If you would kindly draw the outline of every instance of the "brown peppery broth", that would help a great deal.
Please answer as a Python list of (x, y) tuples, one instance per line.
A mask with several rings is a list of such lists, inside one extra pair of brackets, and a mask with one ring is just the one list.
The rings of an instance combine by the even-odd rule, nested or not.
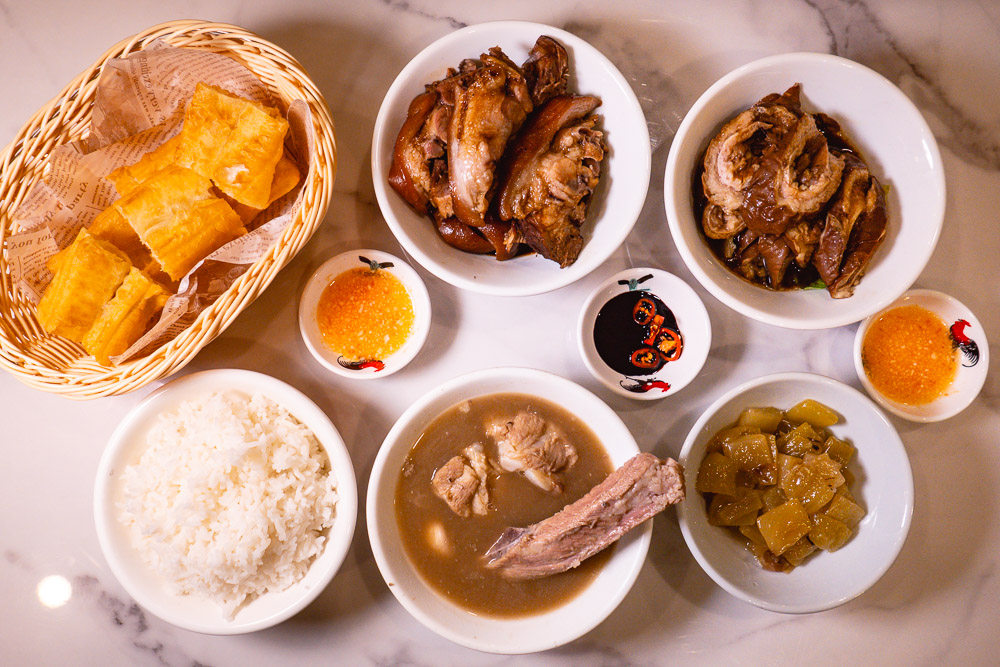
[(887, 222), (883, 189), (877, 178), (869, 172), (864, 157), (834, 119), (822, 113), (807, 113), (801, 109), (798, 83), (781, 95), (771, 94), (728, 121), (711, 139), (693, 173), (692, 202), (701, 233), (711, 251), (730, 271), (753, 284), (772, 290), (826, 288), (834, 299), (850, 297), (885, 236)]
[[(558, 406), (537, 397), (520, 394), (495, 394), (472, 399), (447, 409), (427, 426), (412, 448), (400, 472), (395, 493), (396, 520), (407, 557), (422, 578), (437, 593), (470, 612), (495, 617), (514, 617), (539, 614), (564, 604), (587, 588), (614, 552), (612, 546), (571, 570), (535, 580), (513, 581), (486, 567), (484, 555), (508, 526), (526, 526), (548, 518), (582, 496), (614, 470), (609, 457), (593, 432), (575, 416)], [(487, 457), (494, 462), (498, 459), (497, 445), (486, 433), (487, 424), (498, 418), (507, 418), (523, 410), (532, 411), (556, 427), (575, 448), (578, 457), (573, 466), (559, 474), (562, 492), (544, 491), (519, 473), (502, 472), (492, 465), (488, 478), (489, 508), (485, 515), (459, 516), (432, 488), (431, 480), (443, 465), (472, 443), (483, 443)]]

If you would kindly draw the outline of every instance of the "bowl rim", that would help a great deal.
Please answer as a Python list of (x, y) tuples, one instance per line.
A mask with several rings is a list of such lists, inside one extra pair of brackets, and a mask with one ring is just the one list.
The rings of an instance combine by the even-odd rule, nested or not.
[[(662, 269), (641, 266), (624, 269), (608, 277), (594, 288), (581, 307), (577, 322), (577, 339), (578, 349), (585, 365), (592, 376), (616, 394), (633, 400), (646, 401), (658, 400), (675, 395), (697, 378), (711, 351), (712, 333), (711, 318), (701, 298), (689, 284), (677, 275)], [(593, 340), (593, 326), (597, 313), (590, 314), (595, 304), (607, 289), (628, 275), (650, 273), (657, 279), (673, 283), (672, 288), (687, 292), (692, 304), (686, 314), (705, 326), (705, 354), (692, 372), (691, 378), (679, 383), (672, 383), (668, 391), (656, 393), (650, 392), (638, 393), (624, 389), (620, 384), (611, 381), (604, 370), (596, 366), (597, 362), (591, 356), (590, 351), (597, 352)], [(606, 370), (621, 378), (626, 377), (605, 366)]]
[[(395, 485), (395, 476), (385, 468), (392, 449), (413, 445), (400, 439), (401, 433), (420, 417), (427, 408), (441, 397), (459, 389), (469, 388), (469, 398), (498, 392), (475, 389), (481, 383), (511, 379), (522, 380), (526, 388), (533, 381), (551, 382), (576, 393), (602, 411), (630, 436), (630, 440), (623, 443), (631, 458), (642, 451), (619, 415), (592, 392), (572, 381), (550, 372), (524, 367), (496, 367), (477, 370), (454, 377), (431, 389), (404, 411), (387, 434), (373, 463), (366, 496), (366, 520), (370, 545), (380, 574), (385, 582), (396, 581), (387, 587), (408, 613), (427, 628), (452, 642), (475, 650), (497, 654), (512, 655), (538, 652), (558, 647), (579, 638), (604, 621), (619, 605), (632, 588), (646, 560), (651, 539), (653, 522), (648, 520), (628, 533), (622, 540), (634, 534), (633, 553), (625, 578), (620, 581), (615, 595), (605, 598), (599, 612), (566, 633), (512, 648), (492, 643), (487, 639), (459, 632), (427, 612), (401, 588), (398, 577), (386, 554), (394, 546), (384, 542), (377, 510), (378, 497), (385, 484)], [(534, 616), (506, 618), (480, 617), (499, 623), (512, 623)], [(417, 580), (432, 594), (454, 605), (428, 586), (417, 571)], [(617, 550), (612, 556), (609, 563), (620, 557), (621, 551)], [(561, 609), (577, 600), (579, 596), (569, 600)], [(521, 393), (532, 394), (529, 388)], [(435, 415), (427, 418), (428, 423)]]
[[(895, 562), (905, 543), (911, 525), (914, 497), (912, 469), (905, 446), (888, 417), (864, 393), (840, 381), (818, 374), (806, 372), (782, 372), (748, 380), (726, 391), (708, 406), (687, 434), (678, 457), (679, 462), (688, 470), (688, 459), (701, 431), (723, 406), (750, 390), (761, 386), (794, 381), (826, 385), (861, 400), (895, 437), (879, 443), (879, 447), (892, 447), (901, 466), (897, 479), (902, 482), (903, 522), (899, 527), (899, 535), (886, 555), (885, 561), (858, 586), (848, 594), (819, 604), (790, 604), (771, 601), (754, 595), (735, 586), (708, 562), (691, 530), (688, 521), (689, 504), (685, 501), (678, 508), (679, 527), (685, 542), (698, 564), (714, 582), (735, 598), (763, 609), (786, 614), (804, 614), (825, 611), (847, 603), (864, 593), (877, 583)], [(692, 489), (692, 497), (699, 492)]]
[[(409, 263), (391, 253), (371, 248), (359, 248), (342, 252), (327, 259), (312, 273), (300, 292), (297, 314), (300, 337), (315, 360), (326, 369), (340, 376), (355, 380), (372, 380), (387, 377), (404, 368), (419, 354), (429, 333), (433, 310), (428, 291), (422, 279)], [(319, 328), (314, 315), (315, 307), (312, 303), (318, 285), (333, 266), (363, 253), (378, 262), (391, 261), (393, 265), (391, 273), (403, 283), (411, 300), (414, 313), (413, 330), (401, 348), (384, 359), (385, 367), (380, 371), (372, 369), (349, 370), (329, 360), (314, 337), (320, 336)]]
[[(281, 623), (304, 609), (325, 590), (339, 570), (353, 541), (358, 509), (356, 479), (348, 450), (335, 426), (323, 410), (301, 391), (283, 381), (260, 372), (241, 369), (210, 369), (173, 379), (156, 389), (131, 408), (112, 433), (99, 461), (93, 495), (93, 511), (99, 546), (115, 579), (138, 604), (153, 615), (179, 628), (208, 635), (235, 635), (258, 631)], [(309, 566), (310, 570), (322, 562), (327, 569), (286, 608), (256, 620), (240, 622), (238, 616), (230, 622), (220, 616), (218, 622), (201, 622), (175, 610), (170, 601), (176, 594), (166, 598), (146, 594), (146, 590), (127, 574), (126, 562), (134, 558), (155, 578), (162, 580), (162, 576), (152, 571), (130, 543), (128, 551), (119, 549), (120, 543), (112, 534), (123, 529), (113, 515), (114, 484), (122, 472), (114, 469), (130, 446), (138, 446), (130, 438), (143, 420), (153, 419), (165, 409), (161, 404), (184, 399), (184, 391), (202, 385), (205, 392), (226, 391), (215, 386), (222, 383), (244, 393), (259, 390), (291, 413), (301, 423), (308, 421), (321, 427), (321, 432), (310, 426), (314, 436), (329, 458), (332, 471), (337, 477), (337, 499), (335, 523), (344, 522), (336, 540), (332, 527), (322, 551)], [(292, 408), (269, 392), (281, 393), (295, 401)], [(305, 582), (308, 572), (301, 579), (280, 593), (284, 593)]]
[[(931, 423), (948, 419), (957, 415), (970, 406), (980, 393), (984, 385), (989, 365), (989, 346), (985, 330), (973, 311), (956, 298), (937, 290), (919, 288), (908, 290), (891, 303), (864, 319), (859, 326), (855, 335), (853, 346), (853, 360), (856, 373), (867, 393), (884, 409), (901, 418), (917, 423)], [(964, 391), (967, 397), (950, 408), (936, 413), (922, 415), (909, 411), (907, 406), (895, 402), (886, 397), (873, 386), (864, 369), (862, 361), (862, 349), (864, 338), (872, 322), (890, 310), (903, 305), (908, 298), (938, 298), (965, 312), (972, 325), (984, 333), (979, 336), (980, 360), (983, 365), (977, 385)]]
[[(538, 22), (511, 20), (500, 20), (473, 24), (446, 34), (421, 49), (404, 67), (395, 78), (385, 94), (376, 117), (371, 147), (371, 168), (376, 199), (381, 213), (394, 236), (406, 252), (428, 271), (440, 279), (456, 287), (478, 293), (499, 296), (531, 296), (559, 289), (584, 277), (606, 261), (628, 237), (644, 207), (648, 192), (652, 157), (645, 115), (632, 87), (611, 60), (586, 40), (565, 30)], [(619, 231), (608, 240), (601, 251), (578, 260), (571, 266), (551, 273), (549, 280), (523, 287), (478, 281), (475, 276), (454, 271), (443, 265), (426, 252), (394, 215), (389, 203), (390, 192), (386, 185), (384, 175), (388, 170), (380, 151), (382, 144), (395, 138), (398, 129), (388, 128), (390, 108), (394, 106), (418, 71), (424, 67), (425, 61), (432, 61), (437, 52), (473, 35), (488, 34), (497, 30), (526, 31), (538, 35), (547, 34), (576, 49), (583, 48), (602, 61), (610, 78), (621, 91), (623, 101), (642, 123), (635, 123), (635, 131), (640, 132), (639, 142), (647, 148), (638, 156), (629, 156), (629, 160), (642, 160), (639, 172), (645, 180), (641, 188), (642, 195), (629, 204), (632, 208), (616, 211), (614, 220), (630, 220), (629, 224), (614, 228)]]
[[(664, 176), (664, 199), (667, 221), (674, 244), (685, 264), (702, 286), (721, 302), (738, 313), (764, 323), (796, 330), (812, 330), (827, 329), (854, 323), (884, 308), (912, 286), (928, 263), (938, 242), (943, 225), (947, 199), (945, 172), (938, 144), (925, 118), (913, 102), (894, 84), (881, 74), (858, 62), (839, 56), (823, 53), (800, 51), (773, 55), (755, 60), (736, 68), (720, 78), (701, 94), (685, 115), (673, 138), (667, 160)], [(896, 99), (912, 113), (912, 118), (929, 154), (930, 162), (936, 166), (932, 175), (939, 196), (929, 218), (936, 221), (929, 242), (920, 247), (925, 251), (915, 253), (907, 266), (911, 275), (903, 288), (896, 293), (875, 293), (866, 315), (838, 314), (806, 320), (772, 313), (744, 302), (729, 293), (701, 267), (694, 251), (685, 243), (678, 241), (682, 238), (681, 219), (689, 214), (671, 184), (676, 178), (680, 160), (681, 147), (690, 141), (688, 134), (696, 119), (714, 98), (736, 81), (756, 72), (777, 65), (786, 65), (790, 63), (809, 63), (829, 67), (845, 67), (883, 84), (887, 95)]]

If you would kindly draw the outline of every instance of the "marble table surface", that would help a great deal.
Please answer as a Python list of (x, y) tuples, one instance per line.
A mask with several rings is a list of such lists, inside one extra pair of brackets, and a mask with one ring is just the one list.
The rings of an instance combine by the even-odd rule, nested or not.
[[(717, 78), (745, 62), (796, 49), (839, 54), (872, 67), (898, 85), (922, 111), (940, 143), (948, 187), (944, 229), (937, 249), (915, 285), (949, 292), (971, 307), (985, 326), (994, 349), (1000, 349), (1000, 232), (1000, 5), (988, 2), (789, 0), (774, 2), (551, 2), (507, 1), (502, 9), (454, 0), (189, 1), (157, 2), (113, 0), (85, 3), (0, 1), (0, 137), (6, 143), (32, 113), (117, 40), (165, 20), (194, 17), (242, 25), (285, 48), (302, 61), (329, 102), (337, 125), (340, 167), (325, 224), (261, 297), (179, 374), (220, 367), (248, 368), (273, 375), (301, 389), (325, 410), (348, 442), (363, 499), (374, 457), (385, 434), (406, 406), (436, 384), (467, 370), (497, 365), (529, 365), (566, 376), (595, 392), (622, 416), (643, 449), (673, 457), (703, 408), (724, 391), (747, 379), (779, 371), (813, 371), (859, 387), (850, 358), (856, 324), (819, 332), (796, 332), (759, 324), (736, 314), (695, 285), (710, 313), (715, 333), (709, 360), (695, 381), (672, 399), (649, 403), (614, 396), (589, 375), (577, 352), (572, 324), (588, 292), (607, 276), (631, 265), (662, 267), (695, 284), (667, 233), (662, 188), (664, 166), (673, 134), (691, 103)], [(518, 299), (484, 297), (461, 292), (418, 268), (429, 288), (436, 313), (426, 348), (406, 370), (377, 382), (357, 383), (332, 375), (313, 363), (296, 330), (295, 303), (306, 278), (326, 257), (363, 245), (401, 253), (380, 214), (373, 195), (369, 151), (376, 111), (392, 80), (409, 59), (430, 42), (466, 24), (516, 17), (562, 27), (593, 43), (621, 69), (642, 101), (653, 145), (651, 184), (645, 206), (628, 241), (589, 277), (553, 293)], [(414, 621), (389, 593), (373, 561), (362, 512), (352, 548), (338, 576), (310, 607), (278, 627), (241, 637), (208, 637), (174, 628), (139, 608), (116, 581), (99, 550), (91, 509), (95, 469), (108, 436), (128, 411), (160, 382), (126, 396), (79, 403), (30, 389), (0, 372), (0, 664), (14, 665), (502, 664), (511, 660), (454, 646)], [(674, 511), (655, 518), (652, 547), (635, 587), (607, 621), (567, 646), (517, 662), (579, 665), (855, 662), (950, 664), (993, 662), (1000, 644), (995, 620), (1000, 610), (1000, 449), (1000, 376), (994, 366), (980, 397), (961, 415), (943, 423), (919, 425), (892, 418), (912, 461), (916, 499), (910, 536), (892, 569), (867, 593), (840, 608), (814, 615), (788, 616), (760, 610), (730, 597), (699, 568), (682, 541)], [(63, 582), (54, 597), (44, 583)]]

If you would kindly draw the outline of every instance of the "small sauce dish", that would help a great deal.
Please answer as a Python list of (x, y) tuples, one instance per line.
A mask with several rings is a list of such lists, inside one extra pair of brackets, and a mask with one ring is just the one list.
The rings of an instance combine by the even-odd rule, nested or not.
[(695, 378), (706, 361), (711, 344), (711, 322), (702, 301), (690, 286), (675, 275), (654, 268), (631, 268), (615, 274), (598, 286), (583, 306), (578, 325), (578, 343), (585, 365), (596, 378), (617, 394), (639, 400), (654, 400), (675, 394)]
[[(401, 369), (414, 358), (424, 344), (430, 327), (431, 309), (429, 295), (421, 278), (407, 263), (388, 253), (372, 249), (358, 249), (345, 252), (328, 260), (311, 276), (302, 293), (299, 306), (299, 328), (306, 346), (319, 363), (336, 374), (355, 379), (373, 379), (387, 376)], [(366, 303), (362, 311), (349, 301), (374, 294), (381, 298), (373, 307)], [(324, 320), (341, 322), (351, 320), (347, 326), (324, 330)], [(338, 346), (351, 345), (355, 350), (336, 349), (327, 342), (334, 340)], [(401, 325), (385, 322), (386, 317), (399, 317)], [(382, 347), (388, 353), (366, 352)], [(330, 286), (335, 280), (340, 283), (336, 289)], [(378, 337), (377, 347), (372, 341), (373, 335)], [(377, 319), (367, 322), (363, 319), (371, 316)], [(380, 280), (371, 282), (381, 272)]]
[[(918, 422), (933, 422), (950, 418), (965, 409), (978, 395), (984, 384), (989, 364), (988, 343), (984, 329), (971, 310), (949, 295), (934, 290), (917, 289), (909, 291), (884, 309), (865, 319), (858, 328), (854, 346), (854, 361), (857, 374), (868, 394), (885, 409), (902, 418)], [(919, 404), (897, 400), (887, 396), (874, 385), (865, 357), (865, 340), (875, 323), (892, 310), (912, 306), (917, 306), (936, 315), (942, 322), (953, 350), (956, 365), (954, 378), (945, 390), (935, 399)], [(891, 348), (880, 353), (892, 353)]]

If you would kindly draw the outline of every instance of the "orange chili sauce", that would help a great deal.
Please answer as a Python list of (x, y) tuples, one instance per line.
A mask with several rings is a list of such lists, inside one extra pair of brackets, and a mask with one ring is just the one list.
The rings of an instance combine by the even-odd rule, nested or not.
[(409, 336), (413, 328), (414, 316), (412, 301), (401, 281), (387, 271), (364, 268), (354, 268), (337, 275), (324, 290), (319, 300), (316, 316), (318, 325), (325, 344), (332, 350), (350, 360), (375, 359), (382, 360), (397, 351)]
[(920, 306), (909, 305), (892, 309), (874, 320), (867, 330), (862, 345), (862, 363), (866, 373), (874, 388), (889, 399), (903, 404), (920, 405), (928, 403), (943, 395), (956, 377), (958, 359), (945, 322), (934, 313)]

